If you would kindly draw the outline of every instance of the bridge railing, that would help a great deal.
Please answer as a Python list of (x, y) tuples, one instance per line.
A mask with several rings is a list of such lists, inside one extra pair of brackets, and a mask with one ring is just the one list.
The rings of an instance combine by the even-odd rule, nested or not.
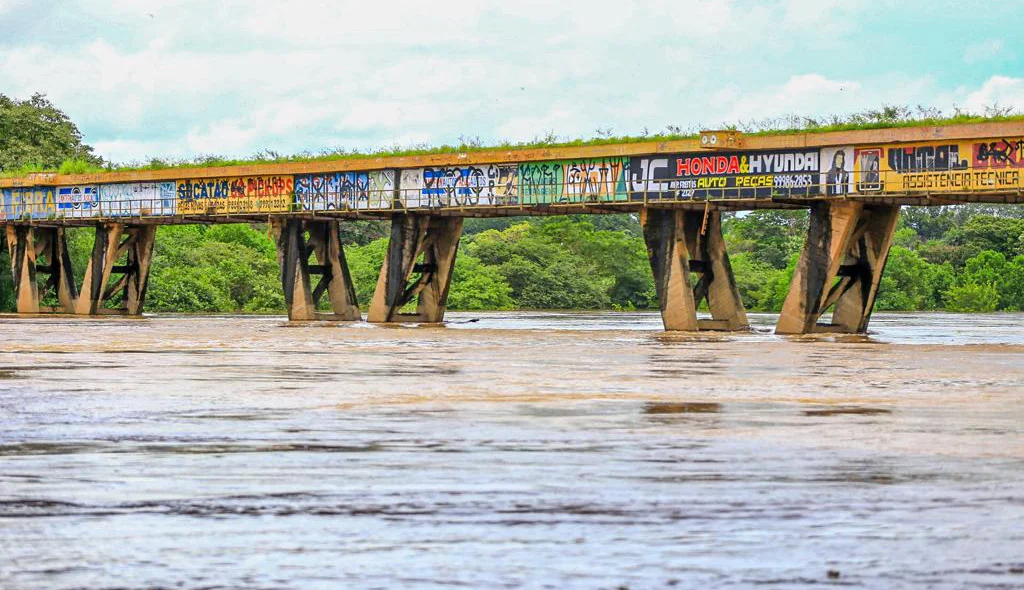
[(584, 205), (621, 206), (713, 201), (805, 201), (810, 199), (918, 196), (954, 199), (965, 196), (995, 193), (1022, 196), (1024, 168), (1018, 165), (982, 170), (960, 167), (884, 170), (878, 169), (776, 174), (705, 175), (692, 178), (670, 178), (624, 165), (611, 176), (600, 170), (588, 176), (537, 178), (520, 175), (496, 183), (494, 178), (451, 175), (425, 183), (421, 180), (411, 186), (395, 183), (373, 186), (332, 186), (309, 188), (288, 180), (281, 189), (231, 192), (208, 187), (221, 182), (227, 187), (227, 180), (99, 185), (76, 187), (16, 187), (4, 189), (0, 220), (9, 222), (69, 219), (180, 219), (202, 217), (256, 216), (266, 214), (385, 212), (403, 210), (542, 209)]

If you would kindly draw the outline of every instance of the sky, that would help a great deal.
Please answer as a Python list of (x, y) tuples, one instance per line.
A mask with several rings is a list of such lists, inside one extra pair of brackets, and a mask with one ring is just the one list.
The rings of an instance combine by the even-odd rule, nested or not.
[(104, 158), (117, 162), (210, 155), (245, 157), (261, 150), (291, 153), (457, 143), (462, 139), (525, 141), (549, 135), (571, 138), (663, 132), (670, 125), (689, 130), (795, 114), (816, 117), (896, 104), (979, 111), (994, 104), (1024, 109), (1024, 0), (985, 2), (942, 0), (501, 0), (289, 0), (0, 0), (0, 93), (21, 99), (42, 92), (78, 124), (86, 140)]

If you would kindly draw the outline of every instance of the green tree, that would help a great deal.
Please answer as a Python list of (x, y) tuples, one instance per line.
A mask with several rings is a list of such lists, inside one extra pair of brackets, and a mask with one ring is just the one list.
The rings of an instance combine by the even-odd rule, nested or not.
[(67, 160), (79, 160), (98, 165), (102, 164), (102, 159), (93, 154), (93, 148), (83, 143), (80, 131), (67, 115), (55, 106), (43, 94), (36, 94), (26, 100), (16, 100), (0, 94), (0, 171), (11, 171), (29, 167), (56, 169)]

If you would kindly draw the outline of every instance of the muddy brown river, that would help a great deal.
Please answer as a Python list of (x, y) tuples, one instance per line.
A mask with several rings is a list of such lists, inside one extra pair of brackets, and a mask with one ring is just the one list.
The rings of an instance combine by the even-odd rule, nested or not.
[(816, 586), (879, 588), (1024, 588), (1024, 315), (875, 315), (870, 337), (778, 337), (771, 334), (772, 316), (752, 316), (757, 327), (750, 334), (668, 335), (651, 313), (450, 314), (446, 328), (330, 324), (294, 325), (268, 317), (163, 317), (95, 320), (0, 318), (0, 589), (136, 588), (800, 588)]

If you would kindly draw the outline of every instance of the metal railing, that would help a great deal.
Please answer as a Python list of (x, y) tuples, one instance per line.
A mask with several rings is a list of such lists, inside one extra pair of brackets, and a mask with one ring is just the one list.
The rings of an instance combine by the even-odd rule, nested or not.
[(833, 174), (821, 172), (675, 178), (636, 178), (625, 166), (615, 178), (599, 177), (571, 180), (546, 178), (539, 182), (518, 176), (501, 183), (464, 182), (459, 178), (427, 186), (284, 192), (277, 194), (184, 199), (164, 191), (160, 196), (136, 197), (119, 194), (115, 198), (104, 196), (105, 190), (81, 191), (74, 199), (60, 198), (57, 187), (17, 187), (1, 190), (0, 217), (1, 222), (53, 220), (118, 219), (184, 219), (208, 217), (251, 217), (269, 214), (348, 214), (407, 210), (540, 209), (594, 205), (610, 206), (662, 204), (713, 201), (771, 201), (776, 202), (847, 198), (927, 197), (946, 201), (963, 195), (1006, 194), (1024, 200), (1024, 168), (880, 171), (874, 170)]

